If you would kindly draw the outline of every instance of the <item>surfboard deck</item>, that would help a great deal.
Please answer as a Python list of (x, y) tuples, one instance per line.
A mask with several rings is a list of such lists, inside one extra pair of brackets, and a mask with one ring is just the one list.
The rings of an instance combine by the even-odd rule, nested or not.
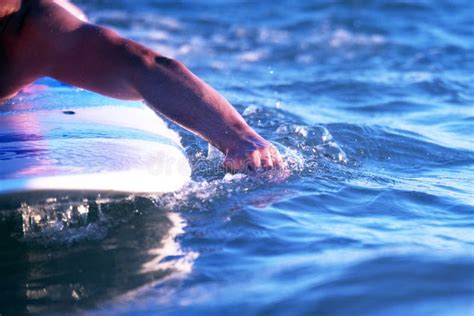
[(66, 108), (48, 107), (47, 103), (39, 104), (26, 104), (20, 102), (0, 106), (0, 194), (20, 193), (38, 191), (107, 191), (139, 193), (163, 193), (177, 190), (190, 179), (191, 169), (180, 142), (178, 134), (167, 127), (166, 123), (144, 104), (136, 102), (122, 103), (118, 105), (70, 106)]

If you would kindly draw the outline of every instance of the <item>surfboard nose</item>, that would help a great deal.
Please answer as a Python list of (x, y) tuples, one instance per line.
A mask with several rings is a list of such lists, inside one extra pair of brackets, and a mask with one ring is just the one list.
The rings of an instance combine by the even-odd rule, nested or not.
[(62, 111), (41, 106), (31, 108), (26, 111), (20, 110), (15, 106), (0, 117), (0, 194), (15, 192), (46, 191), (107, 191), (140, 193), (163, 193), (178, 190), (190, 179), (191, 169), (177, 134), (169, 129), (162, 119), (144, 105), (140, 103), (127, 106), (107, 106), (71, 107)]

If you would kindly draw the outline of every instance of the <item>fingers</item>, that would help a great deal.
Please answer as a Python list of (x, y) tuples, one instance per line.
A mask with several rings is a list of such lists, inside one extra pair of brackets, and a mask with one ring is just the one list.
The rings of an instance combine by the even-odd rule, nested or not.
[(261, 162), (260, 155), (256, 150), (248, 155), (248, 157), (242, 158), (226, 158), (224, 162), (224, 166), (226, 170), (235, 173), (245, 173), (249, 171), (255, 171), (261, 168)]
[(257, 171), (262, 169), (265, 170), (269, 170), (275, 168), (283, 168), (283, 161), (277, 149), (272, 146), (267, 146), (267, 147), (255, 150), (240, 157), (226, 157), (224, 162), (224, 166), (226, 170), (234, 173), (239, 172)]
[(266, 150), (262, 153), (261, 154), (261, 165), (264, 170), (268, 170), (273, 168), (273, 163), (272, 154), (270, 150)]
[(270, 148), (273, 165), (276, 167), (281, 168), (283, 167), (283, 160), (280, 154), (276, 148), (272, 146)]
[(250, 170), (255, 171), (261, 168), (261, 155), (259, 150), (256, 150), (252, 152), (249, 157), (249, 164)]

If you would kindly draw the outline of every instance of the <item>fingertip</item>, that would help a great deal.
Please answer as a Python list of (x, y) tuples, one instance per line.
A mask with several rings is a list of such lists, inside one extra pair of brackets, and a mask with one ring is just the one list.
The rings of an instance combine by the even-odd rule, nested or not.
[(261, 162), (262, 168), (266, 170), (272, 169), (274, 166), (272, 159), (272, 156), (270, 151), (268, 150), (262, 155)]
[(261, 167), (261, 157), (259, 152), (257, 151), (255, 151), (250, 154), (250, 156), (249, 165), (251, 169), (251, 170), (255, 171)]
[(272, 158), (273, 164), (275, 167), (282, 168), (283, 166), (283, 160), (280, 154), (276, 148), (272, 147)]
[(265, 160), (262, 162), (262, 166), (265, 170), (269, 170), (274, 168), (274, 164), (273, 164), (272, 160)]

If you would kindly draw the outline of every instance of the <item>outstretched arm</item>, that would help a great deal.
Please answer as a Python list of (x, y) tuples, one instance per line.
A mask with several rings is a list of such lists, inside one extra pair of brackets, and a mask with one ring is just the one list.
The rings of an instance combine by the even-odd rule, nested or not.
[(26, 50), (30, 49), (38, 55), (33, 61), (39, 64), (34, 67), (39, 74), (53, 77), (61, 81), (115, 98), (146, 101), (149, 106), (210, 142), (226, 155), (225, 167), (233, 171), (281, 166), (281, 159), (277, 150), (251, 128), (225, 98), (196, 76), (180, 62), (163, 56), (142, 45), (120, 36), (112, 30), (81, 21), (68, 11), (51, 0), (30, 0), (32, 6), (22, 31)]

